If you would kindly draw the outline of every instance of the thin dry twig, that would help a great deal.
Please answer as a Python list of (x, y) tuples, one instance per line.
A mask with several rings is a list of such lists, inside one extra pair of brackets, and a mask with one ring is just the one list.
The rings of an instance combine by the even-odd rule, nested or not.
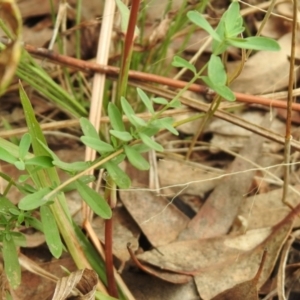
[(293, 5), (293, 22), (291, 46), (290, 64), (289, 75), (288, 93), (287, 106), (286, 129), (285, 139), (284, 152), (284, 162), (286, 165), (284, 169), (284, 184), (283, 189), (282, 202), (284, 203), (292, 209), (293, 207), (287, 202), (287, 197), (289, 182), (290, 169), (288, 165), (287, 165), (290, 161), (291, 143), (292, 137), (291, 133), (292, 113), (293, 96), (294, 74), (295, 58), (296, 44), (297, 22), (297, 12), (298, 2), (294, 0)]
[[(100, 65), (96, 63), (80, 60), (75, 58), (54, 53), (42, 48), (37, 48), (31, 45), (25, 44), (24, 47), (28, 52), (37, 57), (42, 58), (46, 58), (53, 62), (79, 70), (83, 72), (95, 72), (104, 73), (114, 78), (117, 78), (119, 73), (120, 69), (116, 67), (105, 65)], [(170, 87), (182, 89), (187, 85), (187, 82), (173, 79), (153, 74), (130, 70), (128, 75), (131, 80), (144, 81), (166, 85)], [(249, 95), (241, 93), (234, 93), (236, 97), (237, 101), (246, 103), (263, 105), (268, 107), (281, 108), (286, 108), (287, 104), (283, 101), (279, 101), (274, 99), (267, 99), (261, 96)], [(206, 95), (209, 94), (211, 97), (215, 93), (204, 86), (196, 84), (192, 84), (188, 89), (194, 92)], [(300, 104), (294, 103), (292, 105), (292, 109), (296, 111), (300, 111)], [(0, 41), (6, 44), (8, 43), (7, 39), (0, 39)]]

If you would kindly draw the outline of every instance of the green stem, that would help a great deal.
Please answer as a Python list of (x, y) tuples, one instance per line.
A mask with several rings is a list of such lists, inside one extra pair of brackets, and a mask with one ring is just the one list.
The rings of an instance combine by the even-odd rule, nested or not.
[(192, 79), (186, 84), (184, 88), (180, 90), (172, 100), (167, 105), (151, 118), (149, 122), (159, 118), (161, 114), (171, 107), (173, 103), (179, 100), (182, 96), (190, 87), (200, 76), (207, 67), (208, 63), (206, 63), (201, 69), (198, 73), (196, 73)]

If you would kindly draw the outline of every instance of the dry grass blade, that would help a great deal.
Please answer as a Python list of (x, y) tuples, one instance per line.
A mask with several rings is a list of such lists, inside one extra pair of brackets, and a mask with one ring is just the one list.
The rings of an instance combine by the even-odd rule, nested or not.
[(282, 202), (292, 208), (292, 205), (288, 202), (287, 195), (288, 188), (290, 176), (290, 167), (289, 167), (291, 148), (291, 142), (292, 138), (291, 131), (292, 115), (293, 93), (294, 80), (295, 76), (294, 74), (295, 72), (294, 68), (295, 66), (296, 39), (297, 27), (298, 1), (293, 1), (293, 20), (291, 46), (291, 50), (289, 70), (289, 77), (288, 92), (287, 107), (286, 130), (285, 136), (284, 159), (285, 166), (284, 179), (283, 193), (282, 198)]
[[(96, 61), (99, 64), (107, 64), (108, 60), (110, 44), (112, 32), (113, 23), (115, 7), (115, 1), (106, 1), (105, 3), (101, 30), (99, 38)], [(90, 111), (89, 119), (96, 129), (99, 130), (101, 117), (102, 107), (104, 92), (104, 87), (106, 78), (105, 74), (96, 73), (94, 77), (92, 95)], [(96, 151), (88, 147), (86, 148), (85, 159), (87, 161), (91, 161), (95, 160), (96, 156)], [(83, 202), (83, 213), (84, 219), (91, 219), (91, 210)], [(94, 174), (91, 170), (89, 174)]]
[(71, 295), (75, 295), (80, 296), (80, 299), (85, 300), (91, 300), (95, 299), (95, 296), (98, 278), (96, 271), (85, 269), (83, 270), (78, 270), (75, 272), (71, 273), (68, 277), (64, 277), (60, 279), (57, 283), (54, 295), (53, 294), (52, 300), (62, 300), (66, 299)]

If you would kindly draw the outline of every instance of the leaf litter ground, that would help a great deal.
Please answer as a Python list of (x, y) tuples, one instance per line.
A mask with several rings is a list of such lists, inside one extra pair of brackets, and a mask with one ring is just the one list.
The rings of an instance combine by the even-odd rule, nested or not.
[[(123, 277), (137, 299), (258, 299), (270, 294), (280, 286), (280, 280), (286, 272), (286, 287), (292, 291), (290, 300), (299, 290), (299, 286), (289, 284), (299, 274), (299, 254), (297, 249), (299, 218), (281, 203), (282, 169), (279, 165), (282, 161), (282, 146), (259, 136), (241, 133), (237, 127), (227, 122), (227, 132), (224, 125), (218, 125), (219, 120), (212, 119), (206, 130), (202, 140), (196, 145), (190, 162), (184, 160), (183, 156), (189, 144), (187, 137), (197, 132), (195, 124), (187, 131), (182, 128), (180, 140), (164, 133), (157, 137), (167, 150), (159, 157), (155, 173), (139, 172), (125, 163), (123, 167), (132, 179), (132, 189), (119, 191), (119, 202), (114, 217), (114, 255)], [(286, 90), (288, 67), (287, 59), (290, 49), (290, 26), (278, 27), (283, 18), (273, 17), (264, 34), (278, 38), (282, 51), (273, 54), (260, 52), (250, 57), (241, 75), (231, 86), (234, 91), (253, 94), (273, 93)], [(28, 248), (20, 249), (22, 253), (48, 272), (59, 277), (66, 275), (57, 265), (64, 265), (70, 272), (76, 269), (68, 256), (55, 261), (44, 246), (44, 238), (39, 233), (26, 231)], [(37, 46), (42, 46), (49, 41), (53, 33), (50, 26), (48, 1), (40, 1), (39, 12), (46, 16), (32, 26), (27, 25), (38, 13), (28, 7), (36, 7), (35, 0), (32, 6), (19, 4), (24, 21), (24, 41)], [(84, 149), (78, 145), (78, 128), (71, 128), (66, 131), (49, 135), (49, 142), (63, 161), (76, 161), (76, 157), (83, 159)], [(24, 270), (22, 285), (14, 294), (14, 299), (40, 299), (41, 293), (50, 299), (54, 290), (53, 283)], [(270, 116), (260, 107), (243, 107), (237, 109), (236, 115), (267, 128), (271, 128), (282, 135), (284, 126), (284, 114)], [(22, 110), (12, 91), (1, 102), (1, 117), (16, 128), (24, 126)], [(31, 97), (37, 114), (46, 121), (45, 115), (59, 121), (60, 111), (36, 94)], [(299, 170), (296, 164), (292, 168), (291, 186), (287, 200), (299, 211)], [(68, 193), (68, 201), (76, 221), (80, 224), (80, 197), (75, 193)], [(89, 5), (85, 4), (83, 13), (86, 20), (95, 18), (95, 7), (101, 11), (91, 0)], [(294, 254), (286, 261), (280, 258), (280, 252), (292, 235), (295, 242), (285, 251)], [(102, 220), (96, 217), (93, 225), (100, 240), (104, 241)], [(1, 164), (2, 171), (16, 179), (15, 169)], [(157, 2), (149, 6), (154, 12), (148, 16), (150, 21), (160, 8)], [(74, 55), (74, 41), (70, 37), (67, 55)], [(84, 44), (81, 50), (91, 56), (93, 45)], [(94, 37), (97, 28), (93, 27), (83, 32)], [(68, 279), (77, 283), (84, 274), (72, 273), (76, 279)], [(20, 196), (12, 189), (11, 194), (17, 203)], [(194, 50), (187, 44), (186, 55), (190, 55)], [(288, 14), (281, 5), (277, 10), (282, 14)], [(202, 56), (196, 63), (196, 68), (203, 64)], [(177, 52), (175, 39), (170, 51)], [(234, 68), (235, 61), (228, 63), (228, 69)], [(273, 270), (277, 262), (280, 266), (277, 273)], [(293, 157), (297, 164), (298, 153), (294, 152)], [(130, 243), (131, 257), (126, 247)], [(254, 121), (256, 114), (260, 116), (259, 121)], [(258, 21), (250, 25), (258, 27)], [(238, 54), (231, 51), (232, 58)], [(258, 297), (258, 290), (264, 294)]]

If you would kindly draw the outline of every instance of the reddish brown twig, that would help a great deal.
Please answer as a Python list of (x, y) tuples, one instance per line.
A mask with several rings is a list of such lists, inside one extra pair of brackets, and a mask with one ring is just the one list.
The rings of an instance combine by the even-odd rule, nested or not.
[(107, 220), (105, 220), (105, 242), (106, 240), (105, 249), (105, 255), (106, 261), (105, 259), (106, 270), (108, 289), (108, 291), (109, 295), (118, 298), (118, 293), (115, 281), (113, 269), (113, 252), (112, 245), (113, 225), (113, 219), (111, 218)]
[[(102, 66), (95, 63), (81, 60), (72, 57), (66, 56), (51, 52), (46, 49), (42, 48), (37, 48), (31, 45), (25, 44), (24, 47), (28, 52), (37, 57), (45, 58), (62, 65), (85, 72), (99, 72), (104, 73), (114, 78), (117, 78), (120, 70), (119, 68), (111, 66)], [(175, 88), (183, 88), (188, 82), (173, 79), (157, 75), (137, 71), (129, 70), (129, 78), (133, 80), (137, 80), (156, 83), (169, 86)], [(248, 95), (240, 93), (234, 93), (236, 97), (237, 101), (254, 104), (258, 104), (271, 107), (280, 108), (286, 108), (287, 106), (286, 102), (278, 100), (265, 98), (260, 96)], [(210, 91), (208, 88), (204, 86), (196, 84), (192, 84), (188, 89), (197, 93), (206, 94)], [(300, 104), (294, 103), (292, 105), (292, 109), (296, 111), (300, 111)]]

